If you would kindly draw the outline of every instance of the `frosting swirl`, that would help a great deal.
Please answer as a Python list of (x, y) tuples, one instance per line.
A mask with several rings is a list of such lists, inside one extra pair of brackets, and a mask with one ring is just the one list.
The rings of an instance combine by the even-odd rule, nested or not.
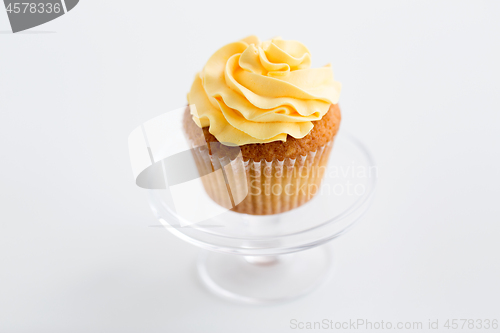
[(195, 78), (188, 96), (188, 101), (193, 119), (199, 127), (209, 127), (209, 131), (221, 142), (238, 145), (254, 143), (264, 143), (281, 140), (286, 141), (287, 133), (295, 138), (301, 138), (307, 135), (313, 127), (312, 121), (320, 120), (329, 109), (330, 105), (338, 102), (341, 84), (333, 80), (333, 72), (330, 65), (318, 68), (311, 68), (311, 56), (309, 50), (302, 44), (296, 41), (287, 41), (277, 38), (263, 42), (253, 35), (240, 41), (228, 44), (217, 51), (211, 56), (203, 69)]

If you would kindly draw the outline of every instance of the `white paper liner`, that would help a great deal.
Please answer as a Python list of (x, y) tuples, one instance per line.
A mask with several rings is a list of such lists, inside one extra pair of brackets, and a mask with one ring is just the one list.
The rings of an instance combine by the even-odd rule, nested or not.
[(231, 161), (228, 157), (217, 157), (210, 154), (207, 147), (200, 147), (193, 152), (200, 174), (206, 174), (224, 166), (227, 182), (222, 176), (203, 179), (203, 185), (209, 196), (218, 204), (225, 207), (233, 207), (232, 210), (241, 213), (256, 215), (265, 215), (282, 213), (298, 207), (310, 200), (318, 192), (332, 146), (333, 139), (313, 152), (295, 159), (286, 158), (282, 160), (275, 159), (269, 162), (264, 159), (257, 161), (252, 159), (244, 161), (241, 155)]

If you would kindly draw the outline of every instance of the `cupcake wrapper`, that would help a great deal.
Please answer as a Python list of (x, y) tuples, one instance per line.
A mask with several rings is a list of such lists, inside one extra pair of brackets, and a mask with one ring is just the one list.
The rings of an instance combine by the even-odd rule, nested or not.
[[(250, 159), (245, 162), (240, 154), (232, 159), (226, 156), (221, 157), (210, 154), (207, 147), (198, 147), (192, 150), (200, 174), (214, 174), (210, 177), (203, 177), (202, 181), (205, 189), (210, 198), (220, 205), (236, 212), (255, 215), (266, 215), (282, 213), (298, 207), (310, 200), (318, 192), (332, 146), (334, 141), (332, 140), (312, 153), (294, 159), (286, 158), (282, 160), (275, 159), (269, 162), (264, 159), (257, 161)], [(220, 169), (224, 172), (213, 172)]]

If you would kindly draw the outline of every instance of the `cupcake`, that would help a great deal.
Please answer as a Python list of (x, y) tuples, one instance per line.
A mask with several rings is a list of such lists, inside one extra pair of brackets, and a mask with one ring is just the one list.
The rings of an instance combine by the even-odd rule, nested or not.
[(201, 72), (197, 74), (187, 97), (188, 103), (184, 117), (184, 127), (186, 135), (192, 146), (200, 149), (192, 149), (200, 175), (219, 169), (225, 169), (222, 181), (203, 181), (206, 192), (216, 203), (240, 213), (262, 215), (282, 213), (298, 207), (310, 200), (318, 192), (335, 136), (338, 131), (341, 118), (338, 103), (341, 84), (333, 80), (333, 72), (330, 65), (318, 68), (311, 68), (311, 56), (309, 51), (301, 42), (277, 39), (261, 42), (257, 37), (251, 36), (237, 42), (231, 43), (221, 48), (212, 55)]

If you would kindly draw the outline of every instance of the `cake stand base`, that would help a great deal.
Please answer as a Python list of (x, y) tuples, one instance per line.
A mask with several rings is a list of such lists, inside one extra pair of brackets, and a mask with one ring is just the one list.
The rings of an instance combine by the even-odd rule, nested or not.
[(330, 245), (324, 245), (307, 250), (294, 253), (276, 256), (246, 256), (227, 254), (202, 250), (197, 265), (199, 276), (208, 289), (217, 295), (234, 301), (255, 304), (272, 303), (285, 301), (299, 297), (308, 293), (326, 281), (332, 275), (333, 267), (332, 253)]

